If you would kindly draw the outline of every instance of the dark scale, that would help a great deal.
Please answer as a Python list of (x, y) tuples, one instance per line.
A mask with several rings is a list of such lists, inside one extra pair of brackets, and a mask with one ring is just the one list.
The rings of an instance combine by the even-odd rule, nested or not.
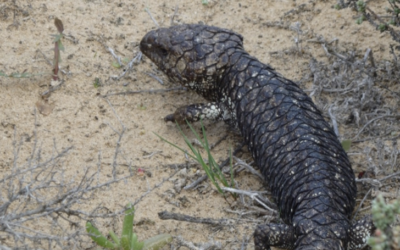
[(168, 28), (163, 28), (149, 32), (140, 43), (140, 48), (170, 79), (194, 90), (211, 102), (207, 104), (194, 104), (180, 108), (173, 114), (166, 117), (166, 121), (198, 121), (200, 117), (206, 119), (223, 120), (238, 127), (256, 162), (269, 185), (285, 224), (259, 225), (254, 234), (255, 250), (268, 249), (273, 246), (289, 249), (348, 250), (363, 248), (373, 228), (370, 216), (352, 223), (350, 219), (354, 207), (357, 192), (354, 174), (347, 156), (335, 134), (310, 98), (293, 82), (280, 76), (274, 69), (249, 55), (243, 48), (243, 37), (232, 31), (215, 27), (200, 25), (181, 25)]

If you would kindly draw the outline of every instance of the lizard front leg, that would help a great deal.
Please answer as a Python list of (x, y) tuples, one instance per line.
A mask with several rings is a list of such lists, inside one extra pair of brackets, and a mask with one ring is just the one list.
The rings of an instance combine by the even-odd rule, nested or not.
[(174, 113), (167, 116), (163, 119), (166, 121), (176, 122), (180, 124), (185, 124), (185, 119), (189, 122), (195, 122), (201, 119), (206, 120), (204, 119), (213, 120), (227, 120), (227, 118), (221, 104), (216, 102), (206, 103), (207, 104), (202, 103), (185, 106), (178, 108)]

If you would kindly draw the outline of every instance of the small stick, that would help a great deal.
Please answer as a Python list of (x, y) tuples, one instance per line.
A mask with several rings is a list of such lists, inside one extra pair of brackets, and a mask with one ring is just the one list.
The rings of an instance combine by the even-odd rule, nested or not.
[(376, 68), (375, 63), (373, 56), (372, 50), (369, 48), (367, 48), (366, 52), (363, 59), (364, 63), (365, 63), (368, 58), (370, 59), (370, 64), (371, 62), (372, 67)]
[(177, 239), (179, 243), (179, 245), (189, 248), (191, 250), (200, 250), (199, 248), (195, 246), (192, 242), (189, 242), (183, 239), (183, 237), (179, 235), (177, 238)]
[(214, 149), (217, 145), (218, 145), (228, 137), (228, 134), (225, 134), (225, 135), (221, 137), (218, 141), (210, 145), (210, 150)]
[(359, 131), (356, 135), (356, 136), (352, 138), (352, 140), (356, 139), (361, 133), (365, 128), (373, 122), (375, 121), (386, 117), (391, 118), (399, 118), (400, 116), (394, 115), (381, 115), (383, 116), (376, 117), (367, 122)]
[(189, 184), (183, 188), (184, 190), (193, 189), (198, 185), (207, 179), (208, 176), (206, 175), (204, 175), (202, 176), (195, 181), (190, 184)]
[(372, 206), (369, 206), (365, 207), (361, 209), (360, 208), (360, 212), (367, 211), (365, 210), (369, 210), (373, 207)]
[(371, 187), (368, 192), (366, 194), (363, 199), (360, 203), (353, 217), (354, 218), (356, 218), (357, 215), (360, 210), (362, 205), (366, 199), (369, 194), (371, 193), (372, 189)]
[(150, 158), (157, 154), (159, 154), (163, 152), (162, 150), (158, 150), (156, 151), (155, 151), (144, 156), (141, 158)]
[(173, 220), (189, 222), (194, 223), (207, 224), (217, 226), (225, 226), (232, 225), (234, 221), (235, 220), (227, 219), (219, 219), (219, 220), (208, 218), (202, 218), (176, 213), (171, 213), (167, 211), (163, 211), (158, 213), (159, 218), (163, 220)]
[(142, 57), (142, 53), (140, 50), (137, 55), (128, 63), (127, 68), (122, 74), (117, 77), (116, 76), (116, 80), (120, 80), (122, 78), (128, 73), (132, 70), (134, 62), (135, 63), (139, 63), (141, 61)]
[(395, 176), (400, 175), (400, 172), (395, 172), (397, 173), (394, 173), (385, 177), (384, 177), (378, 180), (380, 181), (384, 181), (388, 179), (393, 178)]
[(65, 81), (63, 80), (61, 80), (59, 84), (55, 86), (50, 86), (50, 88), (42, 93), (41, 96), (47, 96), (56, 90), (57, 90), (62, 86)]
[(116, 174), (117, 161), (118, 155), (120, 151), (121, 141), (126, 129), (125, 125), (124, 125), (119, 116), (116, 112), (113, 106), (109, 100), (107, 99), (106, 99), (114, 114), (118, 120), (122, 128), (122, 129), (120, 132), (116, 130), (109, 124), (108, 124), (112, 130), (119, 135), (116, 146), (114, 154), (113, 162), (112, 167), (113, 168), (112, 171), (113, 178), (116, 179)]
[(173, 26), (173, 22), (176, 15), (177, 16), (178, 9), (179, 9), (178, 5), (176, 5), (175, 8), (173, 15), (172, 14), (170, 25)]
[(236, 164), (244, 167), (247, 169), (253, 174), (257, 176), (263, 181), (264, 181), (264, 179), (262, 175), (261, 175), (259, 171), (256, 170), (251, 166), (239, 158), (238, 158), (234, 156), (233, 155), (233, 159), (238, 163)]
[(241, 250), (246, 250), (247, 248), (247, 246), (250, 240), (250, 236), (246, 235), (244, 236), (243, 237), (243, 238), (241, 246)]
[[(53, 64), (51, 62), (46, 56), (39, 48), (36, 52), (40, 52), (45, 60), (46, 60), (47, 64), (51, 65), (49, 66), (53, 66)], [(62, 69), (58, 69), (65, 75), (67, 75), (70, 73)]]
[(366, 183), (370, 184), (370, 185), (378, 188), (382, 187), (382, 184), (379, 180), (370, 178), (363, 178), (361, 179), (356, 179), (356, 182)]
[(129, 95), (143, 93), (160, 93), (174, 91), (186, 91), (187, 89), (183, 87), (176, 87), (172, 88), (166, 89), (146, 90), (130, 91), (107, 94), (102, 96), (101, 97), (105, 98), (109, 96), (120, 95)]
[[(117, 55), (112, 48), (107, 45), (106, 44), (104, 40), (105, 40), (103, 36), (94, 34), (95, 33), (89, 32), (90, 35), (105, 48), (106, 51), (110, 52), (110, 53), (117, 61), (119, 66), (124, 66), (124, 65), (121, 60), (120, 56)], [(139, 52), (137, 56), (130, 62), (130, 63), (134, 64), (133, 63), (132, 61), (139, 57), (139, 61), (141, 58), (141, 52)], [(112, 79), (118, 79), (120, 78), (116, 77)], [(123, 75), (119, 77), (121, 77), (125, 74), (121, 74)]]
[(174, 175), (180, 171), (180, 169), (179, 168), (175, 168), (178, 169), (167, 178), (163, 179), (160, 183), (156, 184), (153, 188), (149, 189), (148, 191), (144, 193), (137, 199), (133, 202), (133, 206), (136, 206), (143, 198), (149, 194), (154, 190), (158, 188), (163, 185), (166, 181), (170, 180)]
[(220, 242), (216, 241), (217, 242), (211, 241), (210, 241), (201, 245), (200, 247), (196, 247), (192, 242), (187, 241), (182, 238), (182, 236), (179, 236), (176, 238), (179, 244), (180, 245), (188, 248), (191, 250), (211, 250), (222, 249), (222, 246)]
[(325, 43), (321, 43), (321, 45), (325, 52), (328, 58), (329, 57), (332, 55), (328, 52), (328, 50), (326, 46)]
[(394, 51), (394, 46), (392, 45), (390, 45), (390, 52), (393, 56), (396, 63), (397, 61), (398, 60), (396, 55)]
[(146, 6), (145, 10), (149, 15), (150, 17), (157, 27), (158, 29), (160, 27), (156, 20), (154, 19), (151, 13), (147, 7)]
[[(244, 141), (240, 146), (233, 151), (232, 156), (235, 156), (238, 152), (242, 150), (242, 149), (245, 145)], [(230, 161), (230, 157), (229, 157), (223, 161), (220, 165), (220, 169), (221, 168), (227, 165)]]
[[(221, 188), (221, 189), (229, 192), (236, 193), (249, 196), (251, 199), (256, 201), (266, 209), (273, 213), (274, 214), (278, 214), (278, 211), (275, 209), (269, 207), (259, 198), (261, 198), (257, 192), (240, 190), (232, 188), (224, 187)], [(268, 205), (272, 207), (276, 207), (276, 205), (263, 196), (262, 198)]]
[(117, 55), (115, 54), (114, 50), (110, 47), (109, 47), (104, 44), (103, 46), (105, 46), (106, 50), (110, 52), (113, 57), (117, 60), (118, 64), (122, 66), (123, 65), (121, 61), (121, 58)]
[(161, 85), (164, 85), (164, 82), (160, 79), (162, 78), (160, 78), (155, 75), (154, 74), (145, 72), (145, 74), (146, 74), (158, 81)]
[(338, 125), (335, 117), (332, 113), (331, 110), (332, 112), (332, 106), (333, 106), (332, 104), (329, 108), (328, 112), (332, 122), (332, 125), (334, 129), (334, 131), (337, 137), (341, 137), (340, 136), (338, 128)]

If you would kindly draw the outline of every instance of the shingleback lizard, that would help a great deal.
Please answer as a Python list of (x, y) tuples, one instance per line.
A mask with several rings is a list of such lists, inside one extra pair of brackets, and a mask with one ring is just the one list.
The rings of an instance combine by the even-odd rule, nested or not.
[(244, 49), (242, 36), (230, 30), (205, 25), (189, 24), (154, 30), (147, 33), (140, 43), (140, 49), (149, 58), (173, 81), (194, 90), (210, 102), (206, 104), (194, 104), (179, 108), (175, 113), (164, 118), (169, 121), (197, 121), (201, 118), (206, 119), (222, 120), (238, 128), (270, 188), (274, 199), (278, 206), (281, 217), (285, 224), (268, 224), (258, 226), (254, 234), (255, 249), (260, 250), (275, 246), (287, 249), (306, 250), (350, 250), (363, 248), (374, 227), (369, 216), (352, 223), (350, 219), (356, 200), (356, 188), (355, 177), (348, 158), (335, 134), (311, 99), (294, 82), (283, 77), (268, 65), (249, 55)]

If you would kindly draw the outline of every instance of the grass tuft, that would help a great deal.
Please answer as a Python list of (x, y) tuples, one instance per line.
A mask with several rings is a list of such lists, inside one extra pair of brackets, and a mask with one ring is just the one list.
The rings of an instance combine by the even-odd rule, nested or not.
[[(188, 121), (187, 124), (190, 128), (192, 132), (200, 143), (202, 147), (206, 150), (207, 155), (208, 163), (204, 160), (199, 150), (194, 147), (188, 138), (183, 132), (178, 123), (177, 125), (180, 132), (183, 137), (186, 144), (189, 148), (192, 154), (188, 153), (187, 151), (175, 144), (174, 144), (157, 134), (156, 135), (162, 140), (181, 151), (196, 161), (200, 164), (215, 187), (217, 188), (218, 192), (226, 198), (226, 194), (221, 188), (220, 183), (225, 187), (230, 187), (234, 189), (235, 185), (233, 177), (232, 158), (232, 154), (231, 150), (229, 151), (230, 155), (230, 180), (228, 181), (222, 171), (220, 167), (216, 162), (213, 156), (212, 156), (206, 133), (202, 122), (201, 120), (201, 125), (203, 140)], [(230, 194), (235, 198), (236, 198), (236, 194)]]

